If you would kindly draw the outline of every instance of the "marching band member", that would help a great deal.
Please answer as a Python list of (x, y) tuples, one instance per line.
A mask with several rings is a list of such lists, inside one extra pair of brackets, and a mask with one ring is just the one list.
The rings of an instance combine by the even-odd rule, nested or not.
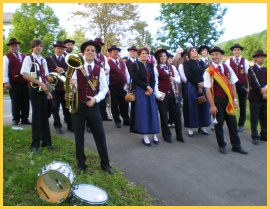
[(249, 87), (248, 82), (248, 74), (249, 64), (248, 60), (247, 60), (241, 56), (241, 52), (245, 49), (239, 44), (236, 44), (229, 49), (234, 53), (234, 57), (227, 60), (226, 61), (225, 63), (231, 67), (236, 75), (238, 79), (238, 81), (236, 84), (236, 88), (238, 96), (239, 102), (240, 114), (238, 122), (238, 132), (242, 132), (245, 123), (246, 117), (246, 104), (248, 91)]
[(119, 60), (119, 53), (121, 49), (114, 45), (107, 50), (110, 54), (110, 59), (108, 62), (110, 66), (109, 87), (111, 96), (111, 109), (114, 121), (117, 128), (121, 128), (121, 123), (120, 114), (123, 119), (123, 125), (128, 126), (129, 126), (130, 122), (129, 120), (130, 120), (128, 111), (129, 107), (129, 103), (125, 101), (125, 96), (129, 87), (128, 84), (130, 81), (130, 76), (127, 68), (125, 64), (122, 60)]
[(142, 143), (150, 148), (151, 144), (147, 134), (153, 134), (152, 138), (153, 142), (158, 145), (159, 141), (156, 135), (159, 131), (159, 124), (157, 108), (156, 99), (155, 100), (154, 90), (157, 89), (155, 80), (154, 67), (152, 64), (147, 64), (147, 60), (149, 53), (148, 48), (144, 47), (137, 50), (140, 61), (133, 63), (132, 68), (130, 72), (130, 75), (132, 79), (132, 83), (136, 97), (135, 101), (131, 103), (131, 109), (130, 132), (142, 134)]
[(206, 94), (210, 104), (210, 113), (216, 116), (218, 122), (215, 126), (215, 130), (217, 141), (219, 147), (219, 151), (223, 154), (227, 154), (226, 144), (228, 144), (224, 141), (224, 137), (223, 126), (225, 120), (229, 130), (230, 141), (232, 146), (232, 151), (237, 152), (243, 154), (249, 154), (241, 146), (241, 142), (237, 130), (237, 126), (235, 112), (235, 108), (237, 108), (238, 103), (236, 97), (236, 91), (235, 84), (238, 80), (236, 76), (231, 67), (225, 64), (222, 64), (222, 56), (225, 52), (217, 46), (209, 50), (212, 60), (212, 64), (205, 70), (204, 77), (204, 86), (206, 89)]
[(203, 84), (204, 81), (203, 76), (205, 69), (203, 63), (197, 60), (197, 51), (195, 47), (191, 47), (187, 52), (189, 60), (184, 63), (184, 69), (187, 80), (185, 87), (184, 100), (183, 106), (184, 118), (184, 124), (188, 129), (188, 136), (192, 138), (194, 134), (192, 128), (198, 128), (198, 132), (205, 135), (209, 135), (205, 128), (211, 124), (211, 121), (209, 111), (209, 103), (206, 99), (206, 102), (202, 104), (198, 104), (198, 97), (205, 94), (205, 90)]
[[(253, 144), (258, 145), (260, 140), (267, 141), (267, 99), (266, 95), (267, 87), (267, 68), (262, 66), (264, 62), (267, 55), (261, 50), (257, 50), (253, 56), (255, 62), (254, 66), (249, 69), (248, 76), (249, 84), (250, 88), (248, 96), (250, 107), (250, 115), (251, 135)], [(259, 136), (257, 128), (259, 120), (261, 128), (260, 136)]]
[[(80, 48), (83, 53), (84, 65), (86, 76), (83, 75), (82, 70), (76, 70), (73, 74), (71, 82), (73, 84), (77, 83), (78, 91), (78, 97), (79, 101), (78, 110), (75, 114), (72, 115), (74, 132), (75, 132), (76, 158), (78, 163), (78, 167), (75, 173), (79, 174), (87, 169), (86, 161), (86, 157), (84, 151), (84, 138), (85, 122), (87, 121), (92, 131), (96, 146), (101, 160), (100, 164), (102, 169), (106, 171), (111, 175), (114, 175), (114, 170), (110, 167), (109, 161), (105, 135), (98, 103), (104, 98), (108, 90), (108, 87), (104, 70), (94, 63), (94, 59), (101, 50), (101, 46), (97, 43), (93, 41), (87, 41), (82, 44)], [(93, 85), (96, 89), (96, 93), (89, 84), (88, 79), (89, 77)]]
[[(48, 97), (51, 98), (51, 94), (49, 92), (48, 95), (45, 93), (48, 89), (46, 85), (46, 80), (49, 82), (53, 82), (53, 77), (49, 76), (49, 72), (46, 61), (41, 55), (43, 48), (43, 42), (39, 39), (34, 39), (31, 43), (30, 47), (32, 51), (31, 55), (26, 56), (22, 64), (21, 73), (25, 79), (32, 83), (29, 89), (29, 94), (31, 102), (32, 108), (32, 136), (31, 151), (38, 154), (40, 154), (39, 147), (47, 147), (51, 150), (56, 150), (52, 145), (51, 138), (49, 122), (48, 117), (49, 114), (48, 109)], [(31, 76), (32, 71), (34, 73), (40, 74), (40, 79), (37, 79)], [(36, 64), (36, 69), (34, 68)]]
[(66, 47), (64, 54), (65, 57), (66, 55), (71, 53), (72, 52), (74, 47), (75, 41), (70, 39), (66, 39), (64, 42), (64, 43)]
[(137, 55), (137, 50), (136, 46), (132, 46), (126, 50), (129, 52), (129, 56), (127, 60), (126, 62), (125, 60), (125, 63), (128, 69), (129, 73), (131, 72), (132, 68), (132, 64), (136, 62), (138, 62)]
[(206, 45), (201, 45), (198, 49), (198, 54), (202, 55), (201, 56), (200, 61), (202, 61), (204, 65), (205, 69), (206, 68), (211, 64), (211, 62), (208, 57), (208, 53), (210, 49), (211, 48)]
[(31, 124), (28, 119), (29, 115), (29, 101), (28, 84), (27, 82), (20, 73), (21, 68), (25, 55), (20, 52), (19, 53), (20, 43), (16, 38), (11, 38), (7, 44), (9, 48), (9, 52), (3, 58), (3, 78), (4, 88), (9, 90), (9, 94), (11, 99), (12, 119), (12, 125), (18, 125), (21, 119), (21, 124)]
[(172, 68), (167, 65), (167, 49), (161, 49), (155, 52), (155, 58), (157, 61), (157, 65), (155, 69), (155, 74), (156, 78), (155, 78), (158, 87), (155, 91), (155, 95), (157, 99), (157, 103), (160, 115), (161, 126), (162, 134), (164, 140), (169, 143), (173, 143), (171, 131), (168, 125), (168, 111), (172, 111), (173, 118), (175, 125), (176, 139), (181, 142), (185, 142), (182, 133), (181, 109), (180, 102), (180, 97), (176, 90), (176, 86), (173, 82), (180, 83), (180, 77), (174, 77), (177, 73)]
[[(106, 76), (106, 80), (108, 85), (109, 85), (109, 77), (110, 67), (107, 60), (106, 56), (100, 53), (98, 53), (94, 60), (95, 64), (99, 65), (102, 69), (103, 67)], [(108, 92), (103, 100), (99, 103), (102, 119), (104, 121), (111, 121), (113, 120), (108, 117), (108, 114), (106, 110), (107, 106), (107, 100), (109, 92), (108, 90)], [(94, 42), (98, 43), (102, 47), (104, 44), (100, 38), (96, 38), (95, 37)]]
[[(53, 125), (56, 130), (57, 135), (58, 134), (62, 134), (62, 126), (59, 113), (60, 104), (62, 107), (65, 122), (67, 123), (67, 130), (73, 132), (72, 122), (71, 115), (67, 108), (66, 107), (64, 84), (62, 81), (58, 80), (58, 82), (56, 86), (55, 85), (55, 90), (51, 92), (53, 97), (54, 108), (53, 115), (54, 121)], [(54, 44), (53, 45), (55, 54), (52, 56), (48, 56), (44, 58), (46, 59), (48, 66), (49, 72), (59, 73), (63, 73), (63, 76), (67, 69), (68, 67), (65, 61), (63, 54), (66, 47), (63, 42), (59, 41), (58, 41)]]

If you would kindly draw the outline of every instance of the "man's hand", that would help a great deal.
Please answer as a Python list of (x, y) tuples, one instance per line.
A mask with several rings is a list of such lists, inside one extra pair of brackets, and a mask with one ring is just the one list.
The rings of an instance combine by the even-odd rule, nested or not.
[(92, 107), (96, 102), (96, 99), (94, 97), (88, 96), (86, 97), (90, 99), (91, 100), (89, 100), (86, 102), (85, 102), (88, 107)]
[(234, 108), (237, 109), (239, 104), (238, 103), (238, 99), (234, 99)]
[(210, 107), (210, 113), (213, 115), (217, 114), (218, 110), (216, 106), (214, 105)]
[(7, 89), (11, 89), (12, 88), (10, 84), (8, 83), (4, 83), (4, 88)]

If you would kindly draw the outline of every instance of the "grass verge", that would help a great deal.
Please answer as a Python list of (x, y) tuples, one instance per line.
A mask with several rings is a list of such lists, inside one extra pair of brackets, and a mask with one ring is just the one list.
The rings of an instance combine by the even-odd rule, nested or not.
[[(3, 150), (4, 171), (3, 206), (50, 206), (55, 205), (66, 206), (70, 205), (70, 198), (66, 198), (61, 204), (54, 204), (41, 200), (36, 190), (36, 185), (39, 173), (41, 173), (44, 166), (54, 161), (59, 161), (67, 163), (72, 169), (74, 173), (76, 167), (75, 148), (74, 142), (69, 139), (56, 135), (52, 134), (52, 141), (54, 142), (54, 146), (60, 150), (58, 151), (51, 151), (46, 148), (41, 149), (41, 155), (37, 155), (30, 152), (31, 134), (31, 129), (18, 130), (14, 130), (10, 127), (4, 126), (3, 131), (4, 146)], [(119, 170), (115, 167), (116, 172), (112, 177), (108, 174), (100, 169), (100, 160), (97, 153), (85, 148), (87, 159), (86, 165), (91, 165), (87, 168), (86, 173), (76, 176), (73, 185), (86, 184), (94, 185), (102, 189), (107, 192), (109, 198), (106, 205), (115, 206), (150, 206), (154, 200), (149, 195), (146, 190), (142, 188), (141, 184), (137, 185), (127, 181)]]

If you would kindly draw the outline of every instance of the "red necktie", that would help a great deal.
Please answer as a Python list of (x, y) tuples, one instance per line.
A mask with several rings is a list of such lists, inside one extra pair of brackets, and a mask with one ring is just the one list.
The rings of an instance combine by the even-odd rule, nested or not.
[(91, 79), (92, 77), (92, 69), (91, 65), (88, 65), (89, 78)]
[(61, 62), (61, 58), (62, 57), (58, 56), (58, 61)]

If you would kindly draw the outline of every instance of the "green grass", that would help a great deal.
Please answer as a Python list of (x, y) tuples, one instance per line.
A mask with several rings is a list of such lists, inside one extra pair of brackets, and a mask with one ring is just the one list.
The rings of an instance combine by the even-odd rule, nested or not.
[[(53, 134), (52, 139), (54, 146), (60, 150), (56, 152), (49, 150), (46, 148), (41, 149), (41, 155), (37, 155), (30, 152), (31, 134), (31, 129), (19, 130), (12, 130), (11, 127), (4, 127), (3, 132), (4, 146), (3, 151), (4, 155), (4, 172), (3, 205), (6, 206), (51, 206), (56, 204), (49, 203), (41, 200), (36, 190), (36, 185), (39, 173), (41, 173), (43, 166), (55, 161), (60, 161), (69, 164), (74, 173), (76, 167), (75, 148), (75, 144), (72, 140)], [(73, 184), (88, 184), (97, 186), (107, 192), (109, 198), (106, 205), (115, 206), (134, 206), (151, 205), (154, 200), (150, 196), (145, 189), (142, 188), (141, 184), (137, 185), (127, 181), (119, 170), (113, 166), (116, 172), (112, 177), (110, 175), (100, 169), (100, 160), (97, 153), (85, 148), (85, 151), (87, 158), (86, 164), (89, 166), (84, 174), (77, 175)], [(57, 205), (65, 206), (70, 205), (70, 198), (66, 198), (63, 202)]]

